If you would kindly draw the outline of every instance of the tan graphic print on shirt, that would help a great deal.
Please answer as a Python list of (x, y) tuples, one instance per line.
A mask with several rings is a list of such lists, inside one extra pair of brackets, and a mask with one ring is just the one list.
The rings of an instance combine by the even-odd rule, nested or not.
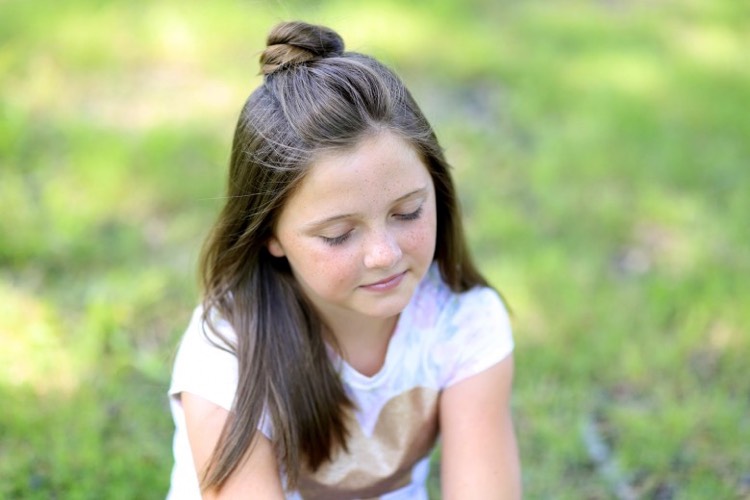
[(418, 386), (391, 399), (383, 406), (371, 437), (366, 435), (354, 417), (350, 419), (350, 436), (348, 442), (348, 454), (342, 450), (335, 453), (332, 461), (323, 465), (313, 474), (303, 472), (299, 484), (299, 492), (304, 499), (337, 499), (372, 498), (408, 485), (411, 480), (412, 467), (430, 452), (436, 440), (438, 429), (437, 403), (439, 394), (437, 390)]

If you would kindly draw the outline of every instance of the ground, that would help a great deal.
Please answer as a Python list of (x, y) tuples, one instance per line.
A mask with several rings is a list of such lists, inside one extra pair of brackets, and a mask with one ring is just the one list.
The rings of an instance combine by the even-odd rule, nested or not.
[(466, 215), (466, 225), (477, 260), (514, 310), (517, 374), (513, 403), (522, 456), (524, 486), (527, 498), (750, 498), (750, 381), (744, 369), (749, 356), (750, 276), (750, 174), (745, 164), (750, 155), (750, 32), (748, 7), (730, 0), (566, 2), (423, 1), (411, 2), (207, 2), (191, 5), (169, 0), (141, 2), (78, 0), (64, 2), (7, 0), (0, 3), (0, 209), (0, 394), (4, 402), (0, 418), (0, 498), (141, 498), (145, 491), (163, 497), (169, 481), (172, 428), (165, 396), (173, 352), (198, 298), (195, 267), (202, 241), (220, 205), (232, 128), (244, 98), (257, 84), (257, 57), (269, 27), (281, 19), (302, 18), (340, 30), (351, 49), (375, 54), (400, 72), (436, 129), (454, 169)]

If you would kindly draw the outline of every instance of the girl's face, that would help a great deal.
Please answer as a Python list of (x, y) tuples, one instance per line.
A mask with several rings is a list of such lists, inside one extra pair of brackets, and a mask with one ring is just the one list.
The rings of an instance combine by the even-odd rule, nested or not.
[(320, 156), (313, 162), (301, 184), (284, 206), (268, 244), (269, 252), (276, 257), (286, 257), (298, 284), (325, 320), (350, 318), (352, 314), (380, 319), (392, 318), (403, 310), (433, 260), (436, 238), (436, 211), (434, 186), (426, 166), (410, 144), (390, 132), (384, 131), (364, 138), (352, 150), (329, 152)]

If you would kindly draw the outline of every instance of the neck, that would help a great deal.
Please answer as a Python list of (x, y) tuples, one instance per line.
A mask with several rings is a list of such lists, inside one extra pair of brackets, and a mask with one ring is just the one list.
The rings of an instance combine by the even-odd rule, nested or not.
[(384, 364), (389, 342), (398, 320), (398, 316), (386, 318), (368, 318), (353, 314), (335, 318), (326, 318), (326, 333), (332, 336), (340, 350), (345, 361), (357, 371), (367, 376), (371, 376), (378, 372)]

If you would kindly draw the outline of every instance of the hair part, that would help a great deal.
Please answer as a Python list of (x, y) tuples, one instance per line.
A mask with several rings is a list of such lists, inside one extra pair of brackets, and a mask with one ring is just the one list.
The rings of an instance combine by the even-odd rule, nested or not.
[[(260, 60), (264, 83), (249, 95), (237, 122), (229, 164), (227, 201), (204, 247), (201, 264), (204, 293), (204, 321), (238, 359), (238, 385), (232, 411), (200, 481), (202, 489), (220, 489), (250, 449), (262, 418), (271, 418), (275, 451), (287, 474), (287, 486), (294, 489), (301, 469), (314, 470), (329, 459), (338, 447), (346, 448), (347, 414), (353, 407), (328, 356), (319, 316), (299, 288), (285, 259), (271, 256), (266, 245), (285, 202), (303, 178), (315, 156), (326, 150), (354, 148), (363, 137), (385, 129), (410, 142), (426, 164), (436, 189), (437, 237), (435, 257), (447, 286), (458, 292), (486, 282), (474, 265), (467, 250), (455, 188), (435, 134), (407, 89), (395, 74), (373, 58), (345, 50), (342, 38), (330, 29), (300, 22), (282, 23), (271, 30)], [(236, 332), (236, 343), (221, 335), (211, 319), (217, 314), (228, 321)]]

